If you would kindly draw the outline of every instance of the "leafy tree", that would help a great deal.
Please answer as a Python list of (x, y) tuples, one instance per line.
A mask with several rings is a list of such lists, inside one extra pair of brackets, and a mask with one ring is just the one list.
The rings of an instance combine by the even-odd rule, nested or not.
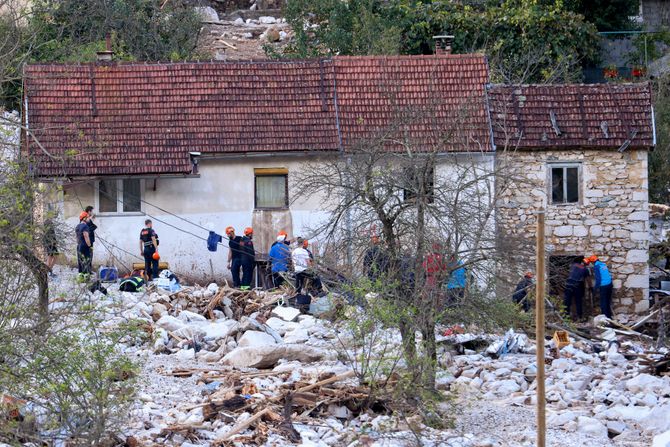
[[(12, 57), (3, 57), (3, 82), (0, 87), (0, 106), (17, 109), (21, 94), (21, 68), (25, 62), (90, 62), (96, 60), (96, 52), (105, 49), (107, 36), (111, 37), (116, 60), (159, 61), (172, 61), (197, 58), (196, 47), (200, 29), (200, 19), (192, 8), (177, 0), (168, 2), (157, 0), (34, 0), (29, 11), (18, 7), (7, 10), (0, 8), (0, 56), (9, 56), (9, 49)], [(0, 4), (14, 0), (0, 0)]]
[(567, 9), (583, 15), (587, 21), (594, 24), (599, 31), (617, 31), (634, 29), (635, 25), (629, 18), (638, 14), (639, 1), (635, 0), (565, 0), (565, 6)]
[(349, 2), (334, 0), (289, 0), (285, 16), (295, 32), (295, 43), (287, 49), (287, 55), (294, 57), (340, 54), (353, 55), (380, 54), (431, 54), (434, 50), (433, 35), (452, 34), (456, 37), (452, 48), (456, 53), (483, 51), (490, 55), (495, 81), (534, 82), (577, 80), (581, 77), (580, 64), (598, 59), (597, 30), (580, 15), (566, 9), (559, 3), (549, 4), (528, 0), (511, 0), (485, 8), (478, 8), (445, 0), (426, 2), (415, 0), (356, 0)]
[(36, 60), (91, 60), (95, 55), (95, 51), (90, 51), (92, 46), (103, 50), (106, 35), (113, 35), (115, 48), (127, 59), (148, 61), (163, 60), (175, 60), (187, 58), (194, 54), (200, 27), (200, 19), (194, 11), (177, 1), (163, 2), (156, 0), (89, 0), (83, 2), (79, 0), (37, 0), (33, 7), (31, 27), (42, 32), (43, 38), (48, 44), (34, 54)]
[(653, 85), (654, 89), (654, 105), (655, 121), (657, 136), (657, 144), (655, 150), (649, 153), (649, 193), (651, 202), (667, 204), (670, 203), (670, 177), (667, 175), (670, 169), (670, 76), (664, 76), (654, 81)]
[(292, 0), (287, 3), (285, 14), (296, 35), (295, 43), (286, 52), (294, 56), (309, 57), (331, 54), (357, 55), (364, 54), (398, 54), (401, 50), (402, 28), (392, 20), (393, 10), (387, 2), (376, 0), (354, 0), (347, 2), (339, 0)]

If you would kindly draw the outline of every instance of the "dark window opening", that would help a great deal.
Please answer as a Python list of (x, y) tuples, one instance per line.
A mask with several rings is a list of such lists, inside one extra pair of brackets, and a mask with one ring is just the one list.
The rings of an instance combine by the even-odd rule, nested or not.
[(579, 203), (579, 166), (553, 166), (551, 169), (551, 191), (552, 203), (554, 204)]
[(403, 201), (415, 201), (420, 193), (425, 195), (428, 203), (433, 203), (435, 198), (434, 183), (435, 183), (434, 179), (435, 175), (434, 168), (430, 168), (425, 177), (422, 186), (421, 181), (421, 173), (414, 169), (407, 170), (405, 173), (407, 186), (403, 190)]
[(99, 182), (99, 211), (102, 213), (113, 213), (117, 212), (117, 205), (118, 195), (117, 180), (105, 180)]
[(142, 181), (139, 179), (112, 179), (108, 180), (102, 180), (98, 182), (98, 206), (100, 213), (136, 213), (141, 212), (142, 188)]

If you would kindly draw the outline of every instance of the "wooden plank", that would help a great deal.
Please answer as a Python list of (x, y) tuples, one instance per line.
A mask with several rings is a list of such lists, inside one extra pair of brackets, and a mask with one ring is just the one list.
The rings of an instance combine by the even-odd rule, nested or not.
[(254, 415), (248, 419), (236, 425), (229, 431), (224, 435), (214, 440), (214, 444), (224, 442), (228, 440), (233, 436), (239, 433), (247, 428), (251, 425), (258, 421), (264, 416), (272, 411), (271, 408), (267, 407)]

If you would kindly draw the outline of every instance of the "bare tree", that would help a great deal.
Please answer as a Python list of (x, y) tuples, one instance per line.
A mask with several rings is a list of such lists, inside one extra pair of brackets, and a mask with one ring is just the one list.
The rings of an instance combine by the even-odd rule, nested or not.
[[(318, 195), (325, 198), (323, 206), (330, 216), (311, 231), (322, 241), (341, 248), (340, 258), (351, 258), (357, 253), (359, 270), (353, 275), (360, 277), (374, 269), (369, 287), (394, 306), (399, 316), (397, 325), (402, 337), (405, 362), (410, 372), (415, 394), (434, 391), (437, 356), (435, 334), (437, 322), (474, 322), (497, 323), (495, 312), (490, 312), (499, 302), (494, 293), (500, 279), (497, 274), (503, 257), (495, 223), (496, 200), (506, 183), (505, 165), (496, 163), (486, 141), (478, 141), (472, 135), (470, 121), (481, 97), (473, 96), (446, 124), (438, 112), (441, 105), (438, 100), (422, 108), (397, 107), (389, 124), (369, 138), (358, 141), (341, 155), (307, 164), (296, 174), (294, 199)], [(372, 235), (379, 238), (373, 254), (361, 262), (360, 258), (370, 248)], [(416, 332), (421, 333), (421, 342), (417, 345)], [(421, 128), (419, 134), (408, 130)]]

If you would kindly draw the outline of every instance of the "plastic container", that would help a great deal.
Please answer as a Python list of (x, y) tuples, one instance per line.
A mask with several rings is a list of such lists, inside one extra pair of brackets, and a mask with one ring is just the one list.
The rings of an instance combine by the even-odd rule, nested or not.
[(118, 273), (118, 269), (116, 267), (102, 266), (99, 269), (98, 276), (99, 280), (103, 282), (113, 282), (117, 281), (119, 277)]

